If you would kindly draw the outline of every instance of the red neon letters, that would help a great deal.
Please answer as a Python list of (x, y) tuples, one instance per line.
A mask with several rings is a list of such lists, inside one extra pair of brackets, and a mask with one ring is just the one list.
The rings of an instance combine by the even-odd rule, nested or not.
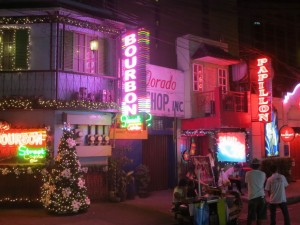
[(265, 122), (270, 122), (271, 109), (270, 90), (268, 90), (268, 88), (266, 84), (269, 79), (269, 73), (270, 73), (266, 65), (268, 63), (268, 59), (266, 58), (259, 58), (258, 60), (257, 58), (258, 65), (257, 63), (258, 69), (257, 75), (258, 79), (258, 89), (259, 93), (258, 104), (258, 121)]

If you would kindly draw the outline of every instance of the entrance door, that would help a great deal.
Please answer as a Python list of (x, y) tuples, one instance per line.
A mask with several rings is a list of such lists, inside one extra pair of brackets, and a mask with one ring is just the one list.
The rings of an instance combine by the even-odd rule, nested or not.
[(290, 142), (290, 157), (295, 160), (295, 166), (292, 166), (292, 175), (293, 179), (300, 179), (300, 150), (299, 152), (300, 146), (300, 137), (295, 137), (295, 139), (294, 140)]
[(168, 174), (173, 170), (175, 171), (173, 159), (175, 154), (170, 153), (175, 148), (172, 145), (172, 135), (149, 135), (147, 140), (144, 140), (142, 145), (142, 163), (149, 167), (151, 179), (150, 184), (150, 190), (152, 191), (168, 189), (170, 176)]

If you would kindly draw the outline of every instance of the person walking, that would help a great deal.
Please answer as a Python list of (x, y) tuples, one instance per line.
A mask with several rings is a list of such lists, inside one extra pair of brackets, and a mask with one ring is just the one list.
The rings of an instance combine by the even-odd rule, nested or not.
[(251, 225), (255, 220), (257, 225), (261, 225), (263, 220), (267, 220), (267, 204), (265, 199), (265, 195), (264, 186), (266, 179), (266, 174), (262, 171), (259, 170), (260, 165), (260, 161), (258, 159), (254, 158), (252, 161), (250, 167), (253, 169), (245, 173), (245, 183), (247, 183), (248, 191), (248, 206), (247, 225)]
[(270, 225), (276, 225), (276, 210), (277, 206), (279, 206), (283, 214), (284, 220), (284, 225), (290, 225), (290, 219), (288, 209), (287, 207), (286, 190), (285, 190), (288, 185), (288, 183), (285, 176), (279, 173), (278, 172), (278, 167), (275, 165), (271, 165), (270, 170), (272, 174), (267, 180), (266, 184), (265, 189), (268, 193), (270, 197), (269, 203), (271, 204), (269, 205), (270, 211)]

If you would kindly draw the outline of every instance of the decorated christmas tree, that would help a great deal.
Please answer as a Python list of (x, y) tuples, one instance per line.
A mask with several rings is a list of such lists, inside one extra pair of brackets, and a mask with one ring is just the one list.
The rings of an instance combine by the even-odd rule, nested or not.
[(87, 195), (87, 189), (85, 183), (84, 175), (85, 169), (81, 167), (75, 148), (76, 144), (74, 138), (73, 139), (74, 133), (66, 124), (63, 130), (63, 135), (60, 141), (57, 157), (56, 156), (55, 161), (53, 167), (49, 173), (48, 180), (44, 182), (42, 193), (42, 201), (45, 208), (48, 212), (60, 215), (67, 214), (75, 214), (86, 211), (90, 204), (90, 200)]

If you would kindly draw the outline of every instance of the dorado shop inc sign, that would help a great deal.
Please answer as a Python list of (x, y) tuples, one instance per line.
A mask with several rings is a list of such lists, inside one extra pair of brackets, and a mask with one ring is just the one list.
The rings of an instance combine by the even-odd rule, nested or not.
[(147, 64), (147, 82), (146, 80), (148, 94), (151, 100), (151, 114), (156, 116), (175, 117), (184, 117), (184, 76), (181, 71)]

